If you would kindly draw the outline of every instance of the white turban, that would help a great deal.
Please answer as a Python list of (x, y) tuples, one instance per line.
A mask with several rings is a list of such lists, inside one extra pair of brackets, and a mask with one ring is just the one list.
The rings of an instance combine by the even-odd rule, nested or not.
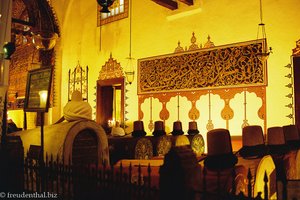
[(65, 120), (69, 121), (73, 121), (85, 119), (92, 119), (92, 109), (89, 103), (82, 100), (82, 97), (80, 92), (76, 90), (72, 94), (71, 102), (70, 100), (65, 106), (63, 110), (63, 112)]

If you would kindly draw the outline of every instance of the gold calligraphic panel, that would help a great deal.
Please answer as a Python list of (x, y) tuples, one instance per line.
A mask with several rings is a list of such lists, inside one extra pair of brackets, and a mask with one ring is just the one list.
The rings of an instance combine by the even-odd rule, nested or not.
[(192, 51), (176, 53), (148, 58), (138, 59), (138, 94), (169, 92), (180, 91), (204, 89), (211, 88), (221, 88), (259, 86), (267, 85), (266, 70), (266, 63), (259, 60), (258, 53), (262, 52), (265, 40), (255, 40), (246, 42), (200, 49)]

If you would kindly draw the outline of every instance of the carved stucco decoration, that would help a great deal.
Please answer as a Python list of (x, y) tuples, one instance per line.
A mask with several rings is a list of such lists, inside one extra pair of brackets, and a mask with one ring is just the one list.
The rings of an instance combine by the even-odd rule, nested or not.
[(192, 33), (191, 44), (188, 50), (191, 51), (191, 50), (195, 50), (199, 49), (198, 45), (196, 44), (196, 40), (197, 40), (195, 36), (194, 32)]
[[(197, 50), (202, 48), (202, 44), (199, 45), (199, 47), (196, 43), (197, 39), (194, 32), (193, 31), (191, 39), (191, 43), (188, 49), (186, 46), (185, 49), (180, 45), (180, 41), (178, 41), (178, 46), (175, 48), (174, 53), (182, 52), (186, 51), (190, 51)], [(215, 46), (214, 43), (210, 40), (210, 36), (208, 35), (207, 39), (208, 39), (206, 43), (204, 44), (204, 48), (211, 48)]]
[(197, 92), (193, 91), (189, 91), (187, 92), (180, 92), (180, 96), (185, 97), (191, 102), (191, 108), (188, 113), (188, 115), (191, 120), (195, 120), (199, 119), (200, 115), (200, 110), (196, 107), (196, 103), (199, 98), (200, 100), (201, 95), (206, 94), (206, 91), (199, 91)]
[(230, 106), (230, 100), (234, 98), (234, 96), (238, 93), (240, 93), (244, 90), (241, 88), (237, 88), (231, 89), (227, 88), (229, 89), (213, 90), (210, 92), (213, 94), (219, 95), (221, 99), (223, 99), (225, 104), (223, 109), (221, 111), (221, 116), (226, 122), (226, 127), (229, 127), (229, 120), (231, 120), (234, 116), (234, 112), (232, 108)]
[(257, 115), (258, 113), (259, 118), (264, 120), (265, 118), (266, 120), (266, 87), (251, 87), (247, 88), (247, 90), (250, 94), (251, 92), (255, 93), (258, 98), (262, 99), (262, 105), (259, 109)]
[(209, 40), (204, 44), (204, 48), (210, 48), (215, 47), (214, 43), (210, 40), (210, 37), (209, 34), (207, 39)]
[(159, 114), (161, 120), (167, 120), (169, 118), (170, 114), (166, 107), (167, 103), (168, 102), (169, 102), (171, 98), (176, 96), (178, 94), (174, 93), (163, 93), (161, 94), (155, 94), (143, 95), (139, 95), (139, 102), (138, 107), (139, 105), (138, 113), (139, 119), (143, 119), (144, 115), (143, 111), (142, 113), (141, 105), (144, 103), (145, 99), (150, 98), (150, 97), (158, 99), (162, 104), (162, 108)]
[(183, 52), (184, 52), (184, 48), (182, 46), (181, 48), (180, 41), (178, 41), (178, 45), (175, 49), (174, 53)]
[[(266, 128), (266, 87), (267, 83), (266, 70), (266, 63), (262, 63), (255, 55), (262, 50), (263, 40), (253, 41), (205, 49), (201, 49), (189, 52), (183, 52), (178, 42), (178, 53), (148, 58), (139, 60), (138, 76), (139, 112), (139, 119), (142, 120), (144, 115), (141, 109), (141, 105), (146, 99), (151, 97), (156, 98), (163, 104), (159, 116), (161, 120), (167, 120), (170, 114), (166, 107), (171, 98), (179, 95), (188, 99), (191, 103), (191, 107), (188, 113), (189, 119), (196, 120), (200, 118), (200, 108), (196, 108), (196, 103), (202, 95), (212, 94), (219, 95), (224, 102), (224, 106), (220, 114), (222, 118), (226, 121), (226, 128), (229, 128), (229, 122), (234, 116), (234, 111), (230, 106), (230, 102), (236, 94), (246, 91), (255, 93), (257, 97), (262, 98), (262, 105), (258, 111), (259, 118), (263, 120)], [(208, 127), (213, 127), (212, 119)], [(214, 45), (211, 41), (209, 45)]]
[(124, 73), (122, 68), (120, 64), (114, 59), (113, 58), (111, 53), (110, 56), (110, 57), (107, 62), (103, 65), (99, 74), (98, 80), (104, 80), (116, 78), (124, 77)]
[(187, 52), (155, 57), (140, 59), (138, 62), (138, 94), (142, 94), (160, 92), (178, 92), (188, 90), (195, 90), (208, 88), (230, 87), (234, 87), (250, 85), (266, 85), (266, 66), (257, 58), (256, 54), (262, 50), (262, 42), (252, 41), (249, 42), (206, 49), (202, 49), (188, 53)]

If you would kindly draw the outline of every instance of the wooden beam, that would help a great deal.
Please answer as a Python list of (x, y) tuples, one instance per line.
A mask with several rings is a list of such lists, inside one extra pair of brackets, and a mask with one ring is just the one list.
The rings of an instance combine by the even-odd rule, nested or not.
[(178, 9), (178, 3), (172, 0), (151, 0), (158, 4), (172, 10)]
[(186, 4), (190, 6), (193, 5), (193, 0), (178, 0), (181, 2)]
[(18, 29), (12, 28), (11, 31), (12, 33), (17, 34), (21, 34), (25, 36), (27, 35), (31, 35), (31, 31), (26, 31)]
[(35, 26), (35, 24), (31, 22), (22, 20), (21, 19), (13, 18), (12, 19), (12, 23), (16, 23), (28, 26), (32, 26), (31, 27)]

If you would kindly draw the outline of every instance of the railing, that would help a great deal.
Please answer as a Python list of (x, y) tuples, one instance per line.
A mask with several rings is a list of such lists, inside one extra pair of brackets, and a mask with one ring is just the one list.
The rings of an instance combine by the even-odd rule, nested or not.
[[(215, 177), (216, 179), (215, 183), (216, 181), (217, 192), (209, 192), (207, 188), (207, 171), (204, 167), (203, 172), (203, 189), (201, 190), (196, 190), (195, 193), (199, 195), (195, 195), (200, 197), (201, 200), (217, 200), (215, 199), (222, 200), (260, 200), (258, 199), (265, 200), (269, 200), (269, 192), (268, 181), (269, 183), (268, 177), (266, 172), (265, 171), (264, 178), (264, 186), (263, 190), (264, 192), (264, 196), (262, 197), (262, 193), (260, 192), (255, 196), (253, 196), (253, 176), (251, 173), (250, 169), (248, 169), (247, 178), (247, 184), (244, 185), (244, 191), (239, 191), (237, 190), (242, 188), (237, 188), (237, 184), (238, 184), (234, 178), (232, 178), (231, 183), (231, 187), (230, 191), (227, 191), (223, 189), (221, 182), (221, 171), (216, 171), (217, 176)], [(231, 177), (236, 177), (236, 172), (234, 168), (233, 168), (231, 172)]]
[[(3, 185), (10, 186), (5, 188), (4, 192), (11, 192), (42, 193), (55, 194), (60, 199), (126, 199), (130, 200), (141, 199), (162, 199), (160, 195), (163, 191), (161, 190), (160, 185), (157, 187), (153, 186), (152, 181), (153, 176), (152, 171), (153, 167), (147, 166), (147, 173), (142, 174), (142, 167), (138, 166), (137, 174), (132, 171), (135, 166), (130, 165), (125, 167), (120, 164), (118, 168), (104, 166), (92, 165), (82, 167), (69, 165), (65, 165), (58, 156), (55, 158), (52, 156), (45, 158), (45, 165), (25, 157), (24, 162), (15, 162), (11, 158), (10, 161), (5, 163), (8, 167), (2, 169), (1, 181)], [(207, 183), (209, 179), (206, 174), (206, 170), (203, 170), (203, 175), (201, 179), (202, 183), (202, 187), (191, 191), (190, 199), (195, 199), (207, 200), (216, 199), (220, 200), (233, 199), (249, 200), (260, 199), (270, 199), (268, 192), (268, 178), (265, 173), (263, 193), (258, 193), (254, 198), (252, 194), (253, 178), (249, 169), (244, 193), (239, 193), (236, 182), (232, 180), (230, 190), (225, 190), (220, 184), (220, 173), (215, 177), (217, 190), (210, 192)], [(283, 191), (282, 197), (286, 197), (286, 184), (283, 182)], [(235, 171), (233, 170), (231, 176), (235, 178)], [(3, 169), (8, 169), (4, 172)]]
[(136, 182), (132, 177), (132, 168), (130, 165), (128, 174), (123, 172), (123, 167), (122, 165), (117, 169), (110, 167), (94, 165), (84, 166), (85, 167), (79, 166), (66, 165), (60, 161), (59, 156), (54, 159), (52, 155), (49, 160), (47, 156), (44, 166), (27, 158), (25, 159), (24, 168), (24, 191), (29, 192), (36, 192), (40, 193), (47, 192), (57, 194), (59, 198), (66, 199), (136, 199), (159, 199), (159, 191), (156, 187), (151, 187), (151, 169), (148, 165), (148, 173), (147, 177), (142, 177), (141, 173), (141, 166), (139, 166), (139, 173)]

